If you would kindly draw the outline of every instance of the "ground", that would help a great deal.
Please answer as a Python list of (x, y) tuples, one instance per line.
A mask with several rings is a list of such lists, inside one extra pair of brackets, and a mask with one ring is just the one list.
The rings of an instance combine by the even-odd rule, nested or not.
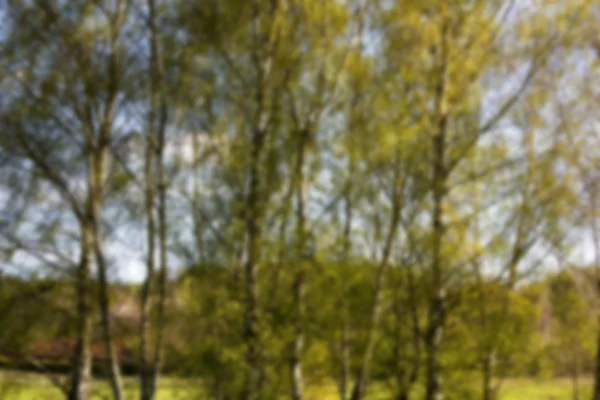
[[(573, 386), (570, 380), (565, 379), (545, 380), (538, 380), (517, 379), (507, 381), (503, 386), (500, 400), (569, 400), (573, 399)], [(591, 399), (591, 393), (592, 383), (590, 379), (585, 379), (580, 382), (579, 399)]]
[[(572, 400), (572, 383), (565, 379), (542, 380), (520, 379), (513, 379), (503, 382), (500, 400)], [(61, 392), (43, 376), (32, 374), (18, 374), (5, 372), (0, 375), (0, 400), (62, 400)], [(163, 379), (158, 396), (159, 400), (204, 400), (198, 383), (191, 380)], [(307, 391), (307, 400), (337, 400), (334, 387), (324, 387), (322, 388), (313, 388)], [(580, 399), (590, 398), (591, 381), (584, 378), (580, 383)], [(126, 384), (126, 399), (137, 399), (134, 380), (128, 380)], [(107, 389), (105, 384), (99, 383), (94, 388), (97, 394), (96, 399), (102, 399)], [(385, 399), (389, 398), (383, 389), (376, 389), (370, 399), (374, 400)]]

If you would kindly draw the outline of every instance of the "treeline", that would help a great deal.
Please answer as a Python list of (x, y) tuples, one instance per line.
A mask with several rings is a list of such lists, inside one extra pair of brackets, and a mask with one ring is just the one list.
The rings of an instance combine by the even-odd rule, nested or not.
[[(446, 382), (448, 399), (481, 398), (480, 382), (485, 378), (486, 357), (490, 357), (494, 372), (489, 383), (495, 395), (506, 379), (518, 377), (544, 378), (559, 377), (572, 379), (576, 391), (579, 379), (590, 375), (594, 372), (596, 296), (590, 269), (573, 269), (546, 275), (539, 280), (525, 283), (513, 292), (497, 281), (487, 280), (481, 285), (475, 282), (464, 282), (450, 289), (450, 297), (456, 299), (446, 338), (444, 364), (449, 371)], [(163, 369), (171, 376), (201, 379), (211, 398), (231, 398), (242, 383), (236, 377), (243, 355), (243, 338), (239, 329), (243, 316), (226, 267), (214, 265), (195, 266), (171, 283), (175, 301), (170, 314), (171, 329), (165, 339), (166, 357)], [(0, 303), (2, 325), (10, 328), (1, 335), (0, 360), (4, 368), (40, 371), (40, 366), (30, 362), (37, 359), (46, 371), (67, 373), (75, 342), (71, 338), (76, 319), (69, 298), (69, 282), (50, 280), (36, 281), (6, 278), (2, 284), (11, 284)], [(340, 368), (346, 339), (347, 369), (352, 370), (360, 366), (361, 342), (368, 328), (364, 321), (364, 306), (372, 295), (372, 286), (367, 271), (374, 265), (355, 266), (349, 287), (347, 320), (351, 322), (345, 338), (340, 328), (339, 299), (329, 294), (339, 290), (345, 272), (342, 264), (327, 264), (329, 273), (312, 282), (307, 302), (307, 329), (310, 339), (304, 360), (310, 384), (333, 390), (343, 388), (344, 374)], [(408, 266), (397, 266), (387, 276), (394, 285), (386, 289), (382, 320), (373, 362), (373, 379), (395, 398), (405, 398), (422, 390), (419, 379), (422, 357), (422, 329), (427, 313), (421, 277), (417, 276), (411, 284), (407, 280)], [(277, 382), (266, 396), (272, 398), (284, 395), (289, 378), (280, 372), (290, 362), (284, 349), (294, 334), (289, 330), (291, 301), (286, 293), (278, 292), (264, 306), (272, 331), (264, 332), (270, 349), (265, 355), (273, 366), (271, 379)], [(136, 351), (139, 311), (131, 307), (140, 288), (132, 284), (113, 287), (116, 332), (115, 336), (126, 375), (139, 374)], [(107, 376), (101, 335), (96, 334), (93, 340), (92, 353), (98, 376)], [(407, 285), (414, 285), (413, 293)]]
[[(454, 395), (457, 373), (477, 371), (481, 399), (494, 399), (499, 377), (536, 372), (530, 353), (546, 339), (520, 347), (539, 327), (530, 326), (541, 301), (522, 283), (552, 265), (595, 262), (591, 299), (600, 286), (597, 179), (598, 5), (588, 0), (540, 2), (441, 0), (423, 1), (211, 0), (201, 1), (122, 0), (16, 1), (0, 2), (0, 199), (2, 206), (0, 233), (3, 269), (7, 275), (39, 275), (70, 283), (63, 299), (75, 313), (64, 334), (74, 339), (66, 398), (89, 399), (96, 339), (100, 338), (113, 399), (123, 400), (122, 359), (114, 282), (143, 263), (130, 340), (135, 349), (141, 400), (153, 400), (161, 370), (178, 354), (177, 364), (205, 377), (216, 399), (305, 399), (305, 389), (326, 376), (338, 382), (340, 399), (363, 400), (375, 383), (392, 381), (398, 400), (418, 386), (425, 400)], [(570, 306), (581, 286), (558, 282), (556, 292), (576, 293), (551, 306), (552, 321), (564, 319), (564, 332), (550, 337), (567, 337), (585, 312)], [(592, 368), (587, 347), (581, 358), (573, 351), (556, 352), (564, 369), (576, 376)], [(600, 332), (586, 313), (587, 329), (562, 344), (600, 343)], [(170, 276), (189, 265), (206, 266), (189, 270), (194, 279), (175, 285)], [(596, 362), (594, 398), (600, 400), (600, 362)]]

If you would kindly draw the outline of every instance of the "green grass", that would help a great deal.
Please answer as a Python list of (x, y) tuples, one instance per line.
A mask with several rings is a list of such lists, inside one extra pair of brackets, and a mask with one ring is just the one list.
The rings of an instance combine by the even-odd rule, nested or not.
[[(45, 376), (34, 374), (23, 373), (3, 372), (0, 376), (0, 400), (63, 400), (65, 396), (58, 387)], [(158, 395), (158, 400), (205, 400), (199, 383), (189, 380), (182, 380), (167, 378), (161, 380)], [(111, 399), (108, 383), (102, 381), (94, 382), (93, 389), (93, 399)], [(124, 383), (125, 400), (137, 400), (139, 397), (139, 393), (135, 379), (126, 379)]]
[[(0, 400), (61, 400), (65, 398), (58, 389), (47, 378), (41, 375), (5, 372), (0, 375)], [(525, 379), (511, 379), (503, 382), (499, 400), (572, 400), (572, 383), (566, 379), (549, 379), (541, 380)], [(158, 400), (204, 400), (199, 382), (190, 380), (181, 380), (169, 378), (161, 379), (158, 396)], [(338, 396), (335, 387), (330, 385), (322, 387), (311, 387), (306, 392), (306, 400), (337, 400)], [(93, 389), (95, 394), (94, 399), (110, 399), (107, 382), (95, 382)], [(124, 382), (126, 399), (137, 400), (138, 394), (135, 380), (129, 379)], [(580, 382), (580, 399), (590, 398), (591, 390), (591, 381), (583, 378)], [(382, 388), (377, 389), (374, 384), (371, 399), (376, 400), (388, 399), (389, 395)]]
[[(570, 380), (566, 379), (539, 380), (523, 379), (507, 380), (502, 386), (501, 396), (500, 400), (572, 400), (573, 386)], [(581, 379), (579, 383), (579, 399), (587, 399), (591, 398), (591, 392), (592, 384), (590, 379)]]

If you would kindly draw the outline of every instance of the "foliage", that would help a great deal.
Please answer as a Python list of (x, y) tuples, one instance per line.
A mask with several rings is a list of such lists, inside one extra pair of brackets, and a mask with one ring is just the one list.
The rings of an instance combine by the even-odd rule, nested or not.
[[(269, 0), (139, 1), (125, 0), (35, 1), (0, 1), (0, 326), (0, 347), (27, 358), (39, 343), (77, 343), (67, 387), (78, 400), (87, 400), (91, 372), (107, 365), (95, 355), (95, 345), (104, 344), (113, 398), (123, 400), (120, 366), (139, 358), (140, 400), (152, 400), (159, 372), (201, 380), (205, 395), (218, 400), (307, 399), (314, 388), (332, 387), (342, 400), (361, 400), (378, 389), (397, 399), (494, 399), (504, 380), (519, 377), (578, 377), (597, 371), (597, 396), (600, 400), (600, 357), (596, 324), (600, 270), (598, 186), (598, 6), (588, 0), (515, 2), (510, 0), (370, 1)], [(118, 282), (131, 277), (142, 284)]]

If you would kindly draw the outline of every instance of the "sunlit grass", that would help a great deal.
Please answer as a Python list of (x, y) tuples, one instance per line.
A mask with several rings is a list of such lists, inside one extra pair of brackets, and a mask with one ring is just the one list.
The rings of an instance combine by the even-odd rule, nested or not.
[[(524, 379), (512, 379), (505, 382), (502, 386), (500, 400), (569, 400), (573, 399), (573, 386), (571, 381), (567, 379), (546, 379), (542, 380)], [(579, 383), (579, 399), (587, 399), (591, 398), (591, 393), (592, 383), (590, 379), (581, 379)]]
[[(573, 388), (571, 381), (567, 379), (511, 379), (503, 382), (500, 393), (499, 400), (572, 400)], [(43, 375), (5, 372), (0, 375), (0, 400), (63, 400), (65, 395)], [(161, 380), (158, 396), (158, 400), (205, 400), (199, 381), (166, 378)], [(309, 387), (306, 391), (306, 400), (338, 400), (338, 396), (336, 388), (333, 384)], [(107, 382), (99, 381), (94, 383), (93, 389), (94, 393), (93, 399), (110, 399), (110, 391)], [(136, 379), (125, 379), (125, 399), (137, 400), (139, 395)], [(368, 400), (378, 400), (389, 399), (390, 393), (380, 385), (374, 384)], [(590, 398), (591, 390), (591, 379), (581, 379), (579, 393), (581, 399)], [(420, 400), (416, 398), (412, 400)]]
[[(24, 373), (4, 372), (0, 374), (0, 400), (63, 400), (65, 396), (55, 383), (43, 375)], [(159, 381), (161, 382), (158, 393), (158, 400), (204, 400), (200, 384), (191, 380), (185, 380), (166, 378)], [(104, 381), (95, 381), (92, 390), (93, 394), (92, 399), (111, 399), (108, 383)], [(138, 400), (139, 396), (138, 386), (135, 379), (126, 379), (124, 383), (125, 400)]]

